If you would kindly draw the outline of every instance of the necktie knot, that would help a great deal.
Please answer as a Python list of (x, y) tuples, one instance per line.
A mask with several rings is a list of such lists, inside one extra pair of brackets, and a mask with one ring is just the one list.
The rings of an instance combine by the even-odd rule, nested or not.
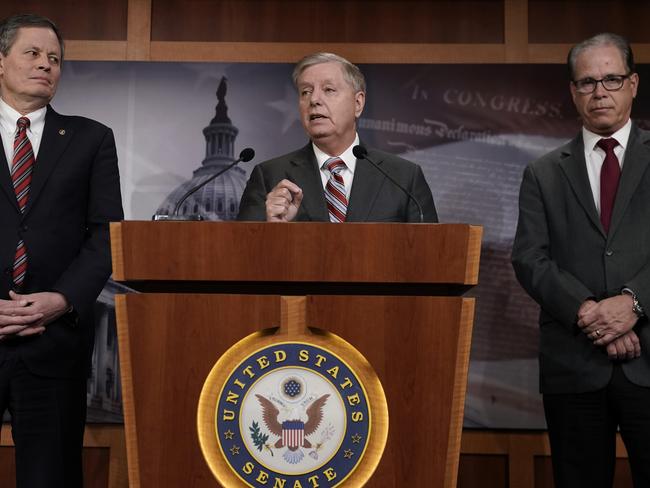
[(327, 170), (334, 175), (337, 175), (346, 168), (346, 165), (342, 159), (338, 158), (330, 158), (325, 163)]
[(604, 150), (607, 153), (612, 152), (615, 147), (619, 145), (618, 141), (616, 139), (612, 138), (602, 138), (597, 142), (597, 146)]
[(26, 117), (20, 117), (17, 121), (17, 127), (19, 131), (25, 130), (30, 127), (30, 119)]

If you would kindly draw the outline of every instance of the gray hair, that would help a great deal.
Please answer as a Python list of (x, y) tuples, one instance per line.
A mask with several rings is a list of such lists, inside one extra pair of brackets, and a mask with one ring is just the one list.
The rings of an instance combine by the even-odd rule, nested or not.
[(366, 84), (364, 76), (358, 67), (346, 59), (333, 53), (320, 52), (312, 54), (306, 56), (299, 61), (294, 68), (292, 77), (294, 85), (297, 89), (299, 76), (308, 68), (315, 65), (332, 62), (336, 62), (340, 64), (343, 69), (344, 77), (356, 92), (360, 91), (365, 93), (366, 89)]
[(0, 21), (0, 52), (3, 56), (7, 56), (15, 41), (19, 29), (29, 27), (39, 27), (51, 29), (55, 34), (59, 43), (61, 54), (61, 62), (63, 61), (64, 53), (64, 41), (58, 28), (54, 22), (45, 17), (33, 14), (17, 14)]
[(633, 54), (630, 44), (625, 38), (619, 35), (611, 33), (600, 33), (577, 44), (570, 50), (567, 59), (567, 63), (569, 72), (570, 80), (575, 81), (575, 68), (577, 57), (583, 52), (588, 49), (595, 47), (612, 46), (618, 49), (625, 64), (627, 73), (631, 73), (635, 71), (635, 66)]

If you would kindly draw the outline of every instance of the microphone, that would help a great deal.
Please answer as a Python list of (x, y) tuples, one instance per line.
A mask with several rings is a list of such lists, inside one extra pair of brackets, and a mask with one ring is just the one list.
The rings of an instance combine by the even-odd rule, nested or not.
[(162, 215), (158, 214), (154, 215), (152, 220), (194, 220), (199, 221), (204, 219), (200, 214), (182, 215), (178, 215), (179, 210), (185, 201), (193, 194), (208, 183), (232, 168), (240, 162), (248, 162), (254, 158), (255, 152), (252, 148), (248, 147), (241, 151), (238, 158), (230, 164), (220, 171), (211, 176), (185, 193), (177, 203), (171, 215)]
[(360, 145), (356, 145), (353, 149), (354, 156), (358, 159), (363, 159), (367, 161), (388, 179), (403, 192), (414, 202), (418, 210), (419, 214), (419, 222), (423, 224), (424, 220), (423, 211), (421, 206), (417, 199), (405, 188), (392, 177), (377, 164), (368, 157), (368, 151), (364, 146)]

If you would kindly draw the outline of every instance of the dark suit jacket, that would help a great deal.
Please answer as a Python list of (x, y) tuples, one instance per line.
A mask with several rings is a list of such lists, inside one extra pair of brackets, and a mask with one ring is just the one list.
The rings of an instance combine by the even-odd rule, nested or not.
[(93, 341), (93, 305), (111, 272), (108, 222), (123, 219), (115, 143), (112, 131), (99, 123), (85, 118), (59, 115), (48, 105), (43, 136), (34, 169), (27, 207), (23, 215), (18, 208), (4, 152), (0, 150), (0, 269), (0, 298), (8, 300), (8, 292), (12, 287), (11, 271), (15, 249), (20, 236), (24, 239), (28, 254), (27, 272), (22, 293), (57, 291), (65, 295), (74, 310), (48, 326), (41, 336), (11, 339), (0, 342), (0, 359), (11, 350), (20, 354), (28, 368), (37, 374), (62, 377), (86, 374)]
[[(303, 148), (291, 153), (259, 164), (253, 169), (241, 200), (238, 220), (251, 221), (266, 221), (265, 204), (266, 196), (281, 179), (288, 179), (302, 188), (304, 197), (295, 221), (330, 221), (317, 161), (310, 142)], [(419, 214), (416, 207), (405, 194), (368, 162), (364, 160), (357, 160), (349, 201), (346, 222), (419, 222)], [(418, 165), (393, 155), (369, 148), (368, 156), (415, 196), (422, 207), (425, 222), (437, 222), (437, 215), (432, 195), (421, 169)]]
[[(525, 171), (520, 193), (519, 220), (512, 255), (514, 268), (521, 285), (541, 305), (540, 360), (541, 390), (545, 393), (576, 393), (596, 390), (606, 385), (612, 373), (612, 364), (603, 348), (594, 346), (576, 324), (578, 307), (589, 297), (600, 299), (620, 294), (622, 288), (627, 286), (636, 292), (642, 305), (650, 310), (650, 153), (650, 134), (633, 125), (627, 147), (609, 233), (605, 234), (597, 212), (588, 179), (581, 133), (572, 141), (531, 164)], [(642, 357), (625, 362), (622, 367), (628, 379), (639, 385), (650, 386), (650, 332), (647, 319), (640, 319), (634, 329), (641, 341)]]

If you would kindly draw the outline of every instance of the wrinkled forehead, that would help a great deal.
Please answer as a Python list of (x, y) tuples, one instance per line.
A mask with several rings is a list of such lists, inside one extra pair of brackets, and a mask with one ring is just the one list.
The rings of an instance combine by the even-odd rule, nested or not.
[(576, 75), (583, 73), (588, 73), (595, 70), (609, 74), (624, 74), (628, 71), (623, 54), (615, 45), (606, 44), (605, 45), (593, 46), (586, 48), (577, 54), (575, 66)]
[(352, 84), (345, 75), (343, 67), (340, 63), (333, 61), (310, 65), (304, 68), (297, 78), (297, 85), (314, 84), (333, 83), (343, 81), (350, 85)]
[(56, 34), (51, 28), (45, 27), (30, 27), (22, 27), (18, 28), (9, 48), (10, 50), (17, 46), (22, 47), (35, 47), (42, 50), (59, 55), (61, 54), (61, 48), (59, 40)]

